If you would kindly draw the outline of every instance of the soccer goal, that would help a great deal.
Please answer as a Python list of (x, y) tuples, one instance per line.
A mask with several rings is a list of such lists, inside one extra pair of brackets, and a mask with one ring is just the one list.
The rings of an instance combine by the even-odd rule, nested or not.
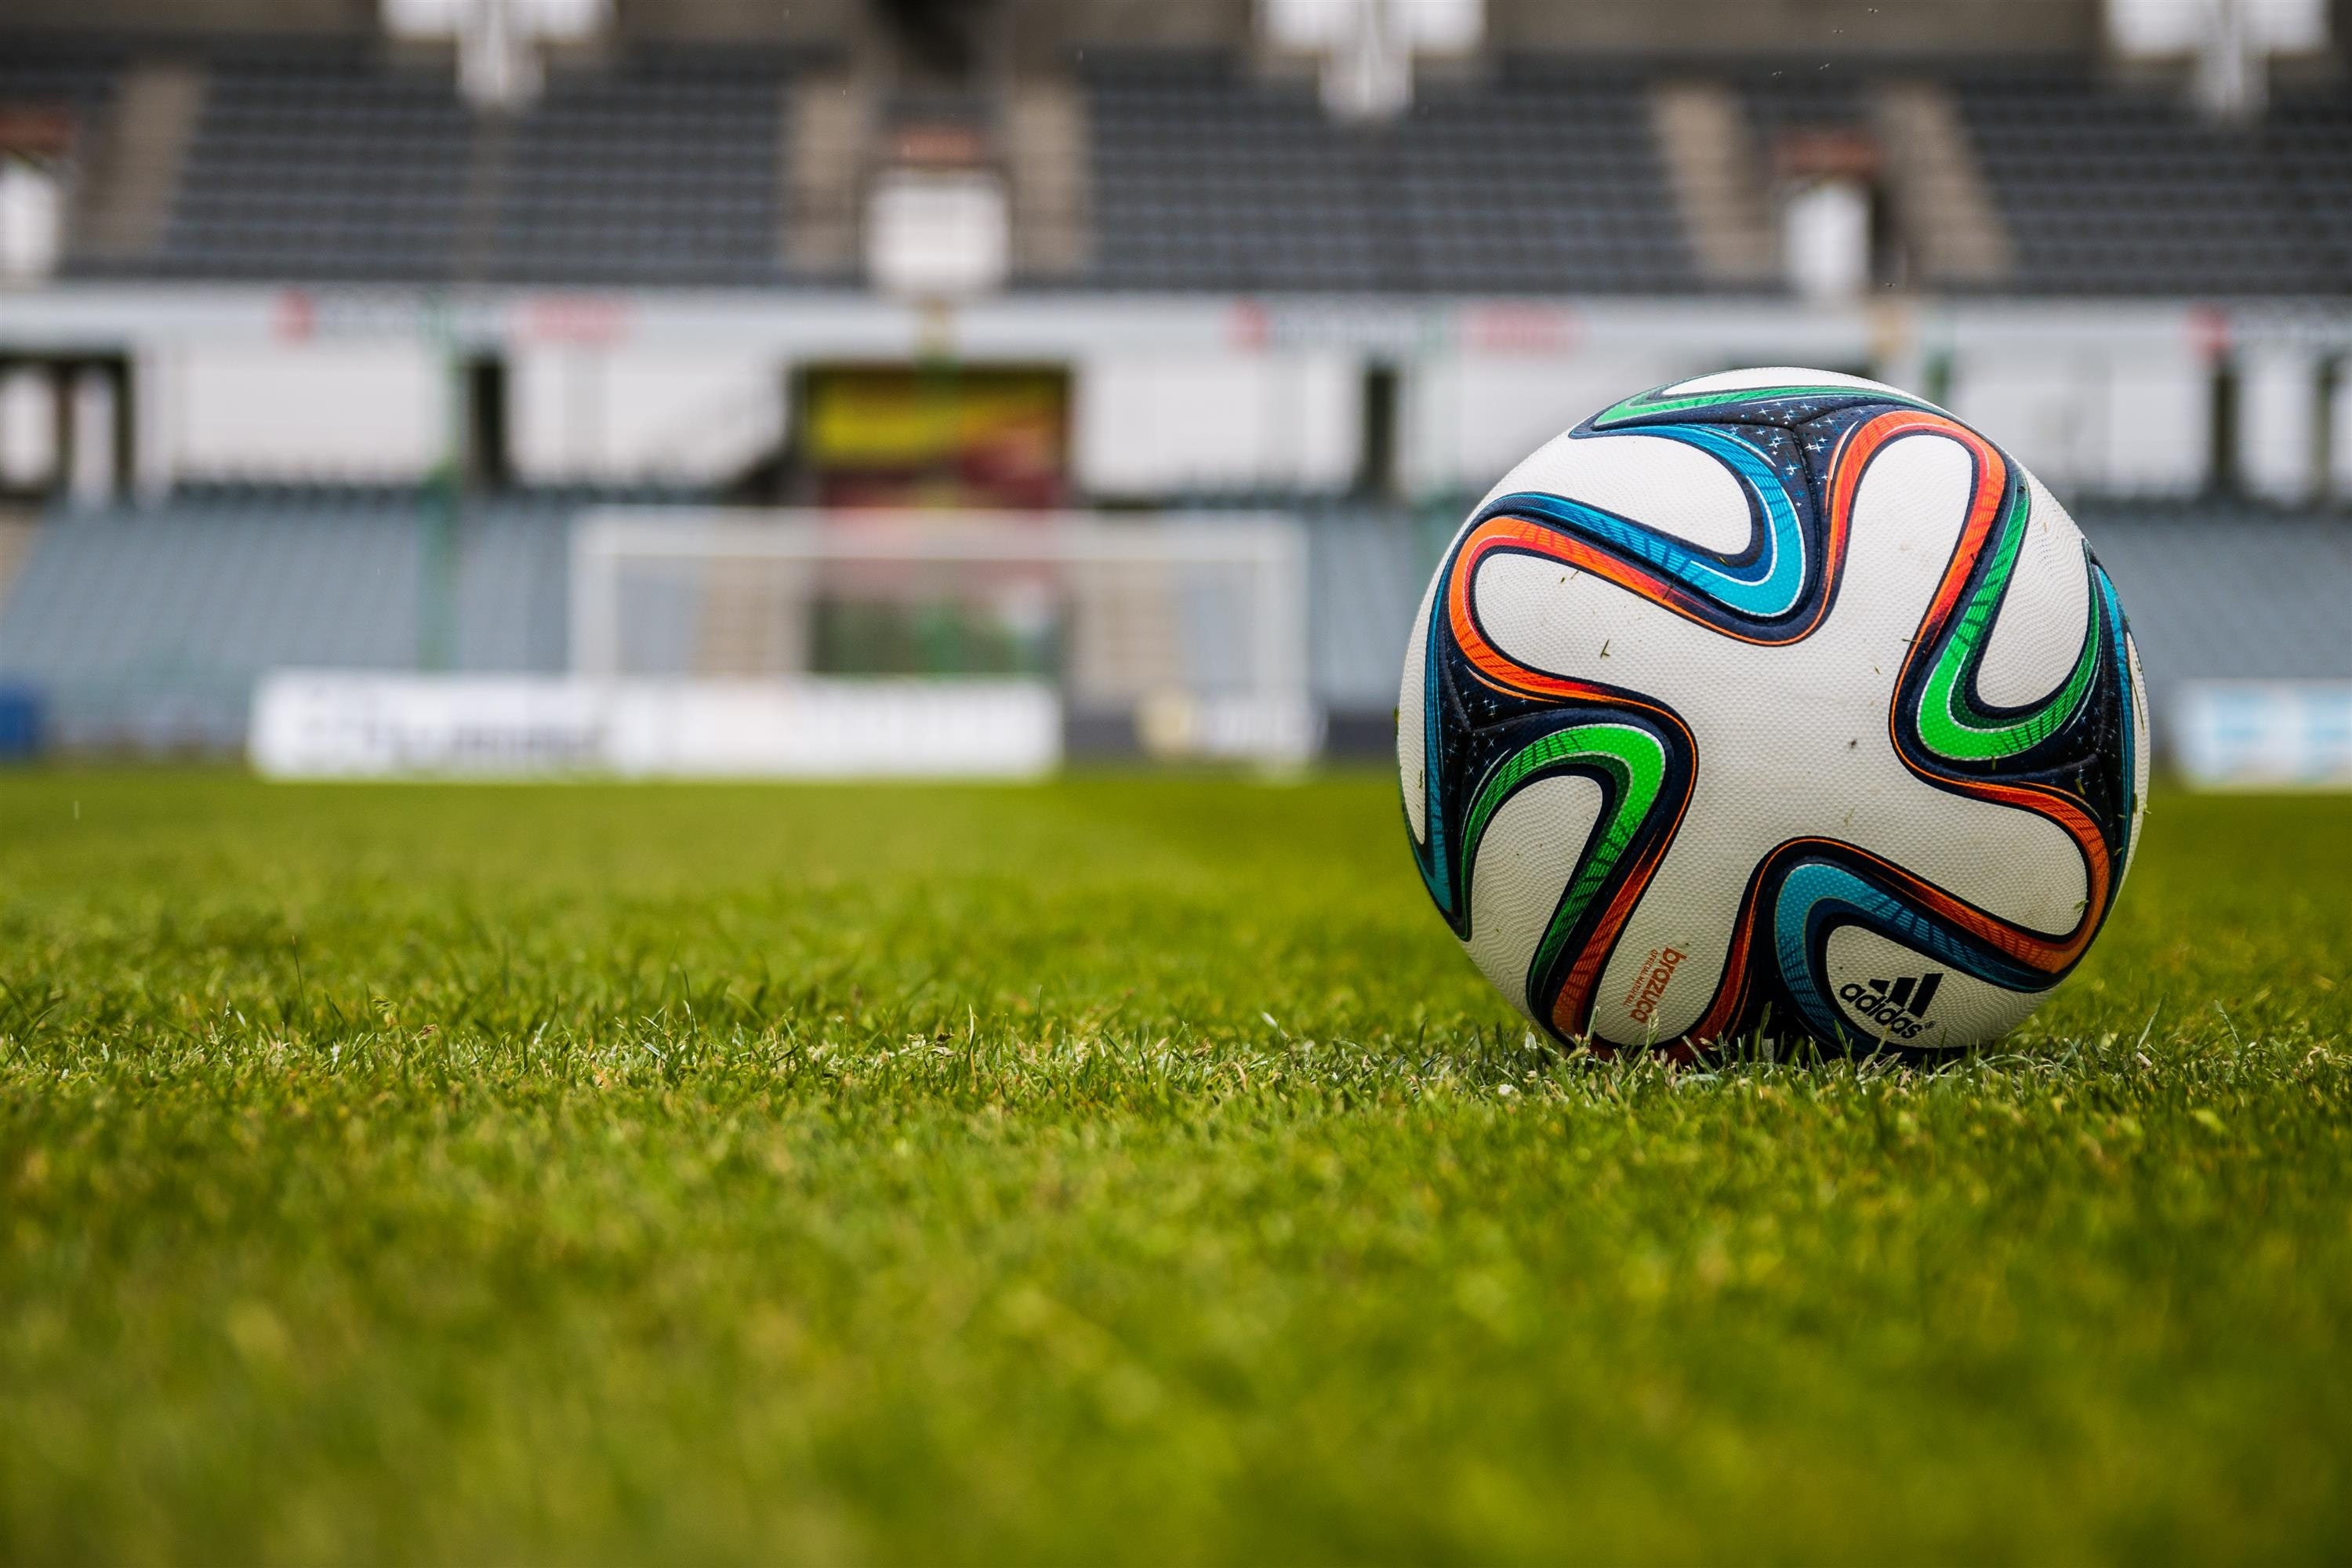
[(1319, 718), (1309, 693), (1306, 544), (1302, 529), (1286, 517), (1226, 515), (1127, 518), (1104, 514), (603, 509), (583, 518), (573, 533), (570, 637), (573, 673), (590, 679), (1036, 683), (1055, 693), (1070, 750), (1290, 763), (1310, 757), (1319, 743)]

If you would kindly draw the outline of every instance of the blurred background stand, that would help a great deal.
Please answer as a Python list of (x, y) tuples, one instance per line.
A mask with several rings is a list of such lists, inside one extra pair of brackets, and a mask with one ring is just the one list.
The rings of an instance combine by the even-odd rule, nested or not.
[[(0, 680), (34, 697), (50, 751), (241, 751), (257, 683), (273, 668), (561, 679), (569, 674), (583, 532), (605, 507), (690, 538), (718, 507), (763, 517), (921, 510), (947, 528), (1009, 511), (1175, 531), (1272, 513), (1303, 540), (1304, 729), (1331, 756), (1386, 751), (1400, 650), (1426, 572), (1466, 506), (1528, 448), (1628, 391), (1738, 363), (1799, 363), (1892, 380), (1982, 426), (2073, 506), (2133, 608), (2168, 756), (2187, 760), (2194, 681), (2352, 679), (2352, 4), (2335, 0), (18, 0), (0, 22)], [(932, 566), (831, 560), (788, 595), (756, 569), (711, 569), (710, 642), (820, 678), (1049, 679), (1069, 730), (1060, 754), (1179, 755), (1213, 728), (1173, 679), (1078, 701), (1067, 685), (1083, 624), (1055, 570), (1032, 563), (992, 598)], [(1125, 619), (1141, 636), (1183, 595), (1154, 590)]]

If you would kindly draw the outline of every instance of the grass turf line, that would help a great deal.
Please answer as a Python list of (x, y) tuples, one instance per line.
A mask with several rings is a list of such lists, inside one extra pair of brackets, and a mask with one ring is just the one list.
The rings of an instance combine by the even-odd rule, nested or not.
[(2352, 1447), (2352, 799), (2161, 797), (2117, 916), (2080, 974), (1998, 1056), (1938, 1075), (1750, 1066), (1710, 1074), (1559, 1062), (1536, 1051), (1424, 905), (1387, 780), (1346, 776), (1286, 789), (1218, 779), (1081, 778), (1041, 788), (270, 788), (228, 774), (47, 774), (0, 784), (0, 1559), (1273, 1558), (1971, 1556), (2345, 1559)]

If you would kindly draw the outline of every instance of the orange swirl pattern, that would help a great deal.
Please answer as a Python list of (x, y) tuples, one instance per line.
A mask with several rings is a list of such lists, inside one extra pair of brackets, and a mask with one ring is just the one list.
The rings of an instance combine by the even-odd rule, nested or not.
[[(1445, 610), (1453, 638), (1481, 680), (1505, 695), (1554, 701), (1576, 701), (1637, 712), (1675, 735), (1685, 757), (1694, 753), (1690, 733), (1680, 716), (1663, 704), (1612, 688), (1540, 671), (1512, 658), (1493, 643), (1477, 619), (1471, 590), (1480, 561), (1495, 551), (1506, 549), (1580, 567), (1589, 547), (1549, 528), (1507, 517), (1491, 520), (1467, 536), (1456, 555), (1447, 584)], [(1676, 834), (1689, 801), (1688, 780), (1673, 800), (1671, 819), (1626, 866), (1570, 971), (1548, 1007), (1550, 1021), (1564, 1037), (1580, 1037), (1589, 1031), (1592, 1000), (1604, 963)], [(1630, 578), (1656, 582), (1637, 567), (1601, 556)]]

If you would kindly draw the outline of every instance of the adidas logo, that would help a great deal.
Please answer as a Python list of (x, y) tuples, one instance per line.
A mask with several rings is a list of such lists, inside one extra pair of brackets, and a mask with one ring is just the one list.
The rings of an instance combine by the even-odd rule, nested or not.
[(1928, 1011), (1944, 977), (1943, 972), (1928, 972), (1923, 975), (1849, 983), (1838, 994), (1858, 1016), (1885, 1028), (1891, 1037), (1906, 1040), (1913, 1039), (1926, 1027)]

